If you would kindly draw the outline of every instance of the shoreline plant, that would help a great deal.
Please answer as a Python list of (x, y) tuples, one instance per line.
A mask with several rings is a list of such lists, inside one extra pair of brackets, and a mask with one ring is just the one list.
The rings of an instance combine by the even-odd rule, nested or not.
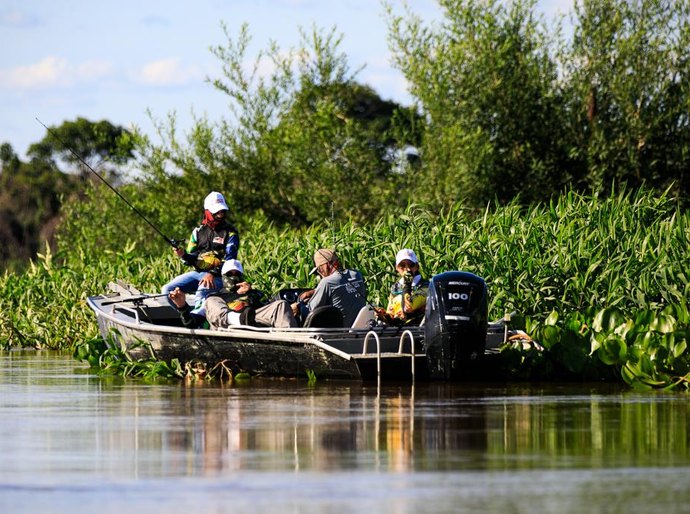
[[(310, 286), (309, 270), (313, 248), (335, 246), (346, 265), (360, 269), (368, 280), (372, 303), (383, 304), (391, 278), (392, 260), (399, 247), (415, 247), (425, 276), (452, 269), (468, 270), (486, 279), (490, 294), (490, 320), (515, 311), (516, 327), (524, 329), (546, 348), (542, 354), (505, 347), (505, 377), (517, 380), (622, 380), (634, 387), (688, 387), (689, 356), (687, 352), (690, 286), (684, 257), (690, 236), (690, 216), (669, 196), (643, 190), (623, 191), (605, 199), (568, 192), (547, 204), (524, 207), (517, 204), (491, 207), (477, 214), (457, 205), (439, 212), (416, 204), (366, 224), (328, 220), (308, 227), (292, 228), (249, 217), (239, 220), (242, 242), (240, 253), (250, 280), (268, 293), (284, 287)], [(102, 227), (84, 226), (82, 219), (109, 219), (103, 211), (107, 192), (94, 187), (86, 201), (68, 205), (61, 235), (61, 250), (54, 254), (48, 250), (22, 274), (5, 273), (0, 279), (0, 348), (8, 349), (16, 347), (72, 350), (82, 342), (99, 337), (95, 321), (85, 302), (86, 297), (104, 292), (109, 281), (119, 278), (145, 291), (156, 291), (180, 266), (162, 242), (153, 238), (124, 242), (98, 237)]]

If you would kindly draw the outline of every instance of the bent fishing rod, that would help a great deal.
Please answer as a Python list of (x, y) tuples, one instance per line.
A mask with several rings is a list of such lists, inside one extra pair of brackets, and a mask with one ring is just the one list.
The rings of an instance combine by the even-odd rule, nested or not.
[(176, 249), (180, 247), (181, 242), (170, 238), (159, 229), (150, 221), (134, 206), (107, 181), (97, 172), (74, 150), (62, 139), (58, 136), (56, 132), (44, 124), (38, 117), (34, 118), (47, 130), (49, 134), (64, 146), (68, 150), (88, 169), (97, 177), (123, 201), (142, 219), (169, 244)]

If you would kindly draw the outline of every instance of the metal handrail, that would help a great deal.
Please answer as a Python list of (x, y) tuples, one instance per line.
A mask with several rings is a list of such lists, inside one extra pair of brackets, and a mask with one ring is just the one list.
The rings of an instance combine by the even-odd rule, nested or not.
[[(410, 330), (405, 330), (400, 337), (398, 350), (397, 354), (401, 356), (407, 355), (403, 352), (403, 348), (406, 338), (409, 338), (410, 342), (410, 351), (409, 355), (411, 359), (411, 371), (412, 379), (414, 382), (416, 371), (416, 364), (415, 360), (416, 356), (416, 347), (414, 335)], [(368, 355), (368, 342), (371, 337), (375, 338), (376, 344), (377, 372), (377, 376), (380, 380), (381, 370), (381, 345), (379, 335), (373, 331), (369, 331), (366, 335), (363, 342), (362, 355)]]
[(366, 335), (363, 344), (362, 356), (367, 354), (367, 344), (369, 339), (372, 334), (376, 341), (377, 351), (377, 375), (380, 379), (381, 367), (381, 360), (380, 341), (379, 337), (377, 333), (373, 331), (369, 331)]
[(411, 353), (410, 351), (411, 359), (411, 369), (412, 379), (414, 382), (415, 374), (415, 359), (416, 355), (415, 346), (415, 341), (414, 336), (411, 331), (405, 330), (401, 336), (399, 344), (399, 348), (398, 353), (403, 356), (403, 347), (404, 341), (406, 336), (409, 336), (410, 341), (410, 345)]

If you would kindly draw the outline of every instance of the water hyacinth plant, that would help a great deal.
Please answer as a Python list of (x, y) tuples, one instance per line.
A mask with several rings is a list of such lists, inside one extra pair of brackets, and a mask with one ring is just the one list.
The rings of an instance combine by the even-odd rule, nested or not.
[[(643, 191), (621, 192), (606, 199), (566, 192), (550, 203), (525, 208), (514, 204), (473, 213), (458, 205), (437, 213), (417, 204), (364, 225), (337, 219), (298, 229), (276, 225), (261, 218), (237, 220), (242, 237), (241, 256), (249, 280), (268, 293), (283, 287), (314, 286), (309, 273), (313, 251), (319, 247), (335, 247), (345, 265), (361, 270), (367, 280), (372, 304), (383, 305), (394, 276), (395, 251), (406, 246), (418, 252), (422, 273), (428, 277), (447, 270), (464, 270), (485, 278), (490, 294), (489, 318), (495, 320), (512, 311), (520, 326), (545, 347), (544, 353), (507, 347), (505, 358), (507, 378), (552, 379), (621, 379), (636, 387), (687, 386), (688, 301), (690, 290), (685, 252), (690, 238), (690, 219), (669, 196)], [(95, 321), (84, 302), (86, 296), (102, 293), (109, 281), (119, 278), (144, 291), (157, 291), (170, 277), (182, 271), (181, 264), (153, 238), (116, 244), (96, 237), (83, 237), (85, 228), (77, 220), (104, 216), (101, 201), (71, 205), (62, 237), (72, 243), (54, 255), (47, 253), (24, 276), (5, 274), (0, 280), (0, 343), (1, 347), (72, 348), (79, 342), (98, 336)]]

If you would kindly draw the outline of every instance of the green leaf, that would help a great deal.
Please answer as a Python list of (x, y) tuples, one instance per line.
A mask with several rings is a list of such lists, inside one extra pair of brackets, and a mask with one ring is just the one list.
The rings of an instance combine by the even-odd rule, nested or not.
[(673, 332), (675, 329), (675, 319), (669, 315), (661, 314), (654, 319), (650, 324), (650, 329), (665, 334)]
[(545, 325), (552, 326), (556, 325), (558, 321), (559, 317), (558, 313), (554, 310), (553, 310), (546, 319), (544, 323)]

